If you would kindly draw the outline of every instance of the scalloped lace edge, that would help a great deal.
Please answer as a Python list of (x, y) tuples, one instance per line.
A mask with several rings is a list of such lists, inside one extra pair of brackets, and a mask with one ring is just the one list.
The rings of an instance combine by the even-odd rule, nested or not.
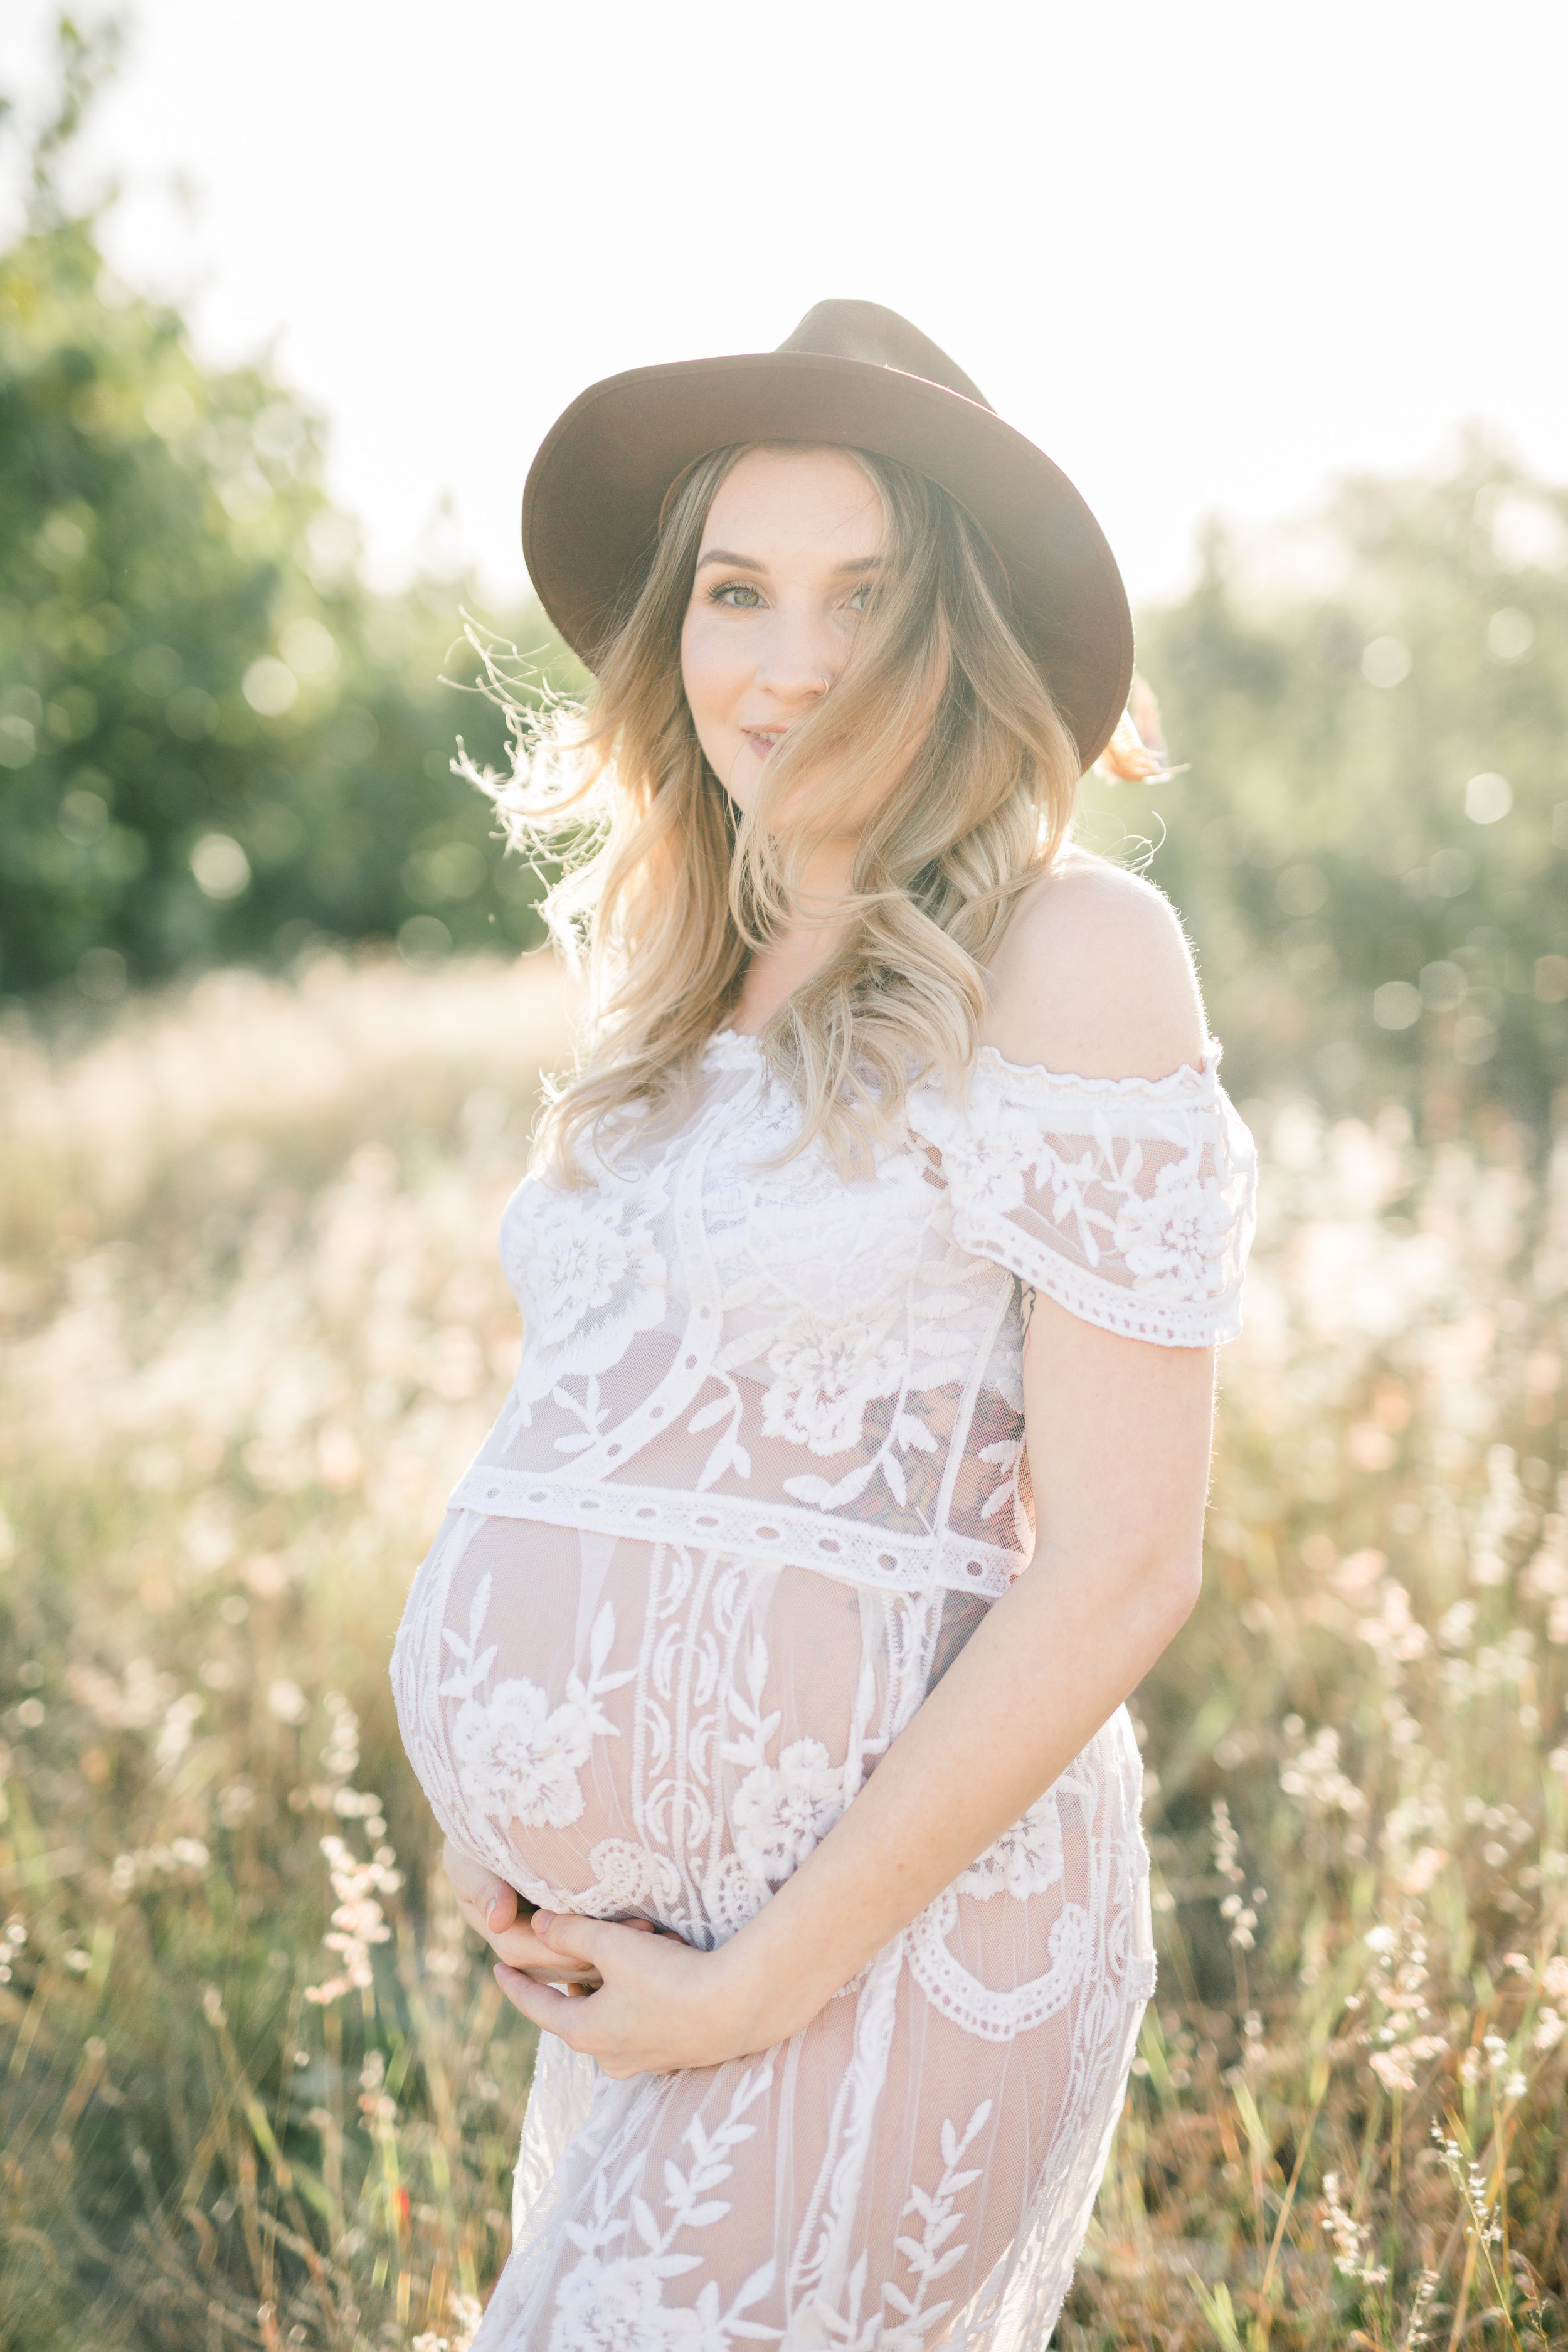
[[(960, 1963), (945, 1941), (951, 1926), (942, 1896), (912, 1923), (907, 1936), (909, 1973), (939, 2013), (977, 2039), (1005, 2042), (1047, 2021), (1066, 2007), (1089, 1974), (1094, 1955), (1089, 1915), (1079, 1906), (1068, 1906), (1062, 1920), (1076, 1915), (1084, 1924), (1073, 1926), (1074, 1948), (1062, 1963), (1055, 1963), (1039, 1978), (1006, 1990), (987, 1987)], [(1133, 1954), (1116, 1990), (1124, 2007), (1148, 1999), (1155, 1987), (1156, 1963), (1152, 1956)]]
[(1242, 1328), (1240, 1281), (1215, 1300), (1163, 1307), (1047, 1252), (1031, 1252), (1026, 1237), (1007, 1217), (973, 1211), (956, 1211), (953, 1231), (962, 1246), (1001, 1265), (1033, 1288), (1043, 1291), (1074, 1316), (1109, 1332), (1164, 1346), (1198, 1348), (1224, 1344), (1239, 1337)]
[[(1217, 1073), (1224, 1048), (1211, 1036), (1198, 1065), (1184, 1062), (1176, 1069), (1157, 1078), (1137, 1076), (1105, 1077), (1056, 1070), (1044, 1064), (1019, 1064), (1009, 1060), (988, 1043), (978, 1047), (974, 1066), (985, 1065), (1016, 1078), (1094, 1094), (1114, 1094), (1158, 1098), (1194, 1086), (1210, 1095), (1217, 1090)], [(703, 1051), (703, 1057), (737, 1066), (747, 1061), (762, 1064), (761, 1040), (753, 1034), (725, 1028), (713, 1033)], [(937, 1083), (924, 1076), (911, 1083), (910, 1093), (931, 1089)]]

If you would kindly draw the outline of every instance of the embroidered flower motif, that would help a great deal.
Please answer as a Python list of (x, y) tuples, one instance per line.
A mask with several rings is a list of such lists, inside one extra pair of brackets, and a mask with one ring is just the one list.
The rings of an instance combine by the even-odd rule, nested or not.
[(590, 2257), (578, 2263), (561, 2284), (549, 2341), (550, 2352), (666, 2352), (666, 2347), (681, 2347), (683, 2352), (729, 2352), (728, 2338), (695, 2325), (695, 2313), (663, 2306), (663, 2275), (697, 2266), (698, 2256), (646, 2254), (603, 2262)]
[(707, 1874), (702, 1886), (703, 1907), (719, 1940), (725, 1940), (756, 1916), (761, 1901), (759, 1876), (749, 1870), (737, 1853), (721, 1853)]
[(604, 1839), (592, 1847), (588, 1858), (594, 1879), (590, 1892), (577, 1900), (585, 1913), (611, 1919), (651, 1906), (667, 1911), (680, 1902), (681, 1889), (679, 1874), (668, 1856), (626, 1839)]
[(451, 1731), (461, 1790), (488, 1815), (533, 1827), (564, 1828), (582, 1816), (585, 1801), (576, 1775), (592, 1752), (593, 1727), (586, 1708), (567, 1701), (551, 1712), (545, 1692), (524, 1677), (500, 1682), (487, 1703), (470, 1698), (458, 1708)]
[(899, 1392), (904, 1353), (891, 1335), (889, 1318), (835, 1318), (800, 1307), (784, 1322), (765, 1359), (776, 1378), (763, 1400), (763, 1433), (785, 1438), (822, 1457), (844, 1453), (860, 1443), (866, 1408), (873, 1399)]
[(635, 1667), (613, 1675), (604, 1672), (615, 1634), (614, 1611), (608, 1603), (600, 1609), (591, 1632), (589, 1679), (570, 1674), (562, 1703), (551, 1711), (545, 1692), (527, 1677), (507, 1678), (495, 1685), (487, 1700), (479, 1696), (493, 1667), (497, 1644), (479, 1649), (494, 1587), (488, 1571), (474, 1591), (466, 1637), (448, 1625), (442, 1635), (456, 1662), (439, 1686), (440, 1696), (460, 1701), (451, 1722), (451, 1739), (460, 1789), (484, 1815), (532, 1827), (565, 1828), (581, 1817), (585, 1802), (576, 1775), (590, 1755), (595, 1736), (619, 1737), (600, 1703), (603, 1696), (635, 1679)]
[(1013, 1824), (962, 1874), (956, 1884), (957, 1893), (985, 1902), (1003, 1892), (1020, 1901), (1048, 1891), (1062, 1881), (1065, 1867), (1063, 1840), (1058, 1811), (1054, 1799), (1048, 1794)]
[(787, 1878), (838, 1819), (845, 1803), (842, 1772), (831, 1764), (826, 1748), (817, 1740), (807, 1737), (783, 1748), (777, 1766), (758, 1765), (742, 1780), (729, 1811), (736, 1853), (754, 1876), (776, 1883)]
[(1179, 1300), (1203, 1299), (1223, 1285), (1223, 1262), (1235, 1218), (1216, 1180), (1199, 1176), (1195, 1154), (1167, 1162), (1156, 1171), (1152, 1195), (1143, 1198), (1130, 1190), (1119, 1203), (1114, 1239), (1138, 1287)]
[(1019, 1123), (1001, 1113), (983, 1126), (942, 1134), (944, 1165), (951, 1157), (954, 1171), (962, 1171), (963, 1200), (974, 1209), (1003, 1216), (1019, 1206), (1024, 1200), (1026, 1171), (1038, 1149), (1039, 1138), (1017, 1131)]
[(563, 1375), (602, 1372), (619, 1361), (635, 1333), (658, 1325), (665, 1309), (667, 1263), (653, 1243), (649, 1226), (664, 1198), (640, 1192), (635, 1219), (626, 1205), (602, 1190), (566, 1193), (539, 1182), (521, 1187), (509, 1212), (503, 1236), (504, 1267), (523, 1306), (529, 1331), (530, 1356), (539, 1368), (542, 1392)]

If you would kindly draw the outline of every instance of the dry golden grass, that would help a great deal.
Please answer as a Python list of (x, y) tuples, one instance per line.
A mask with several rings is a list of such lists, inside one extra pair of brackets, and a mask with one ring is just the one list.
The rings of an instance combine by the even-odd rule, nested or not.
[[(126, 1007), (95, 1037), (1, 1040), (0, 1307), (5, 1322), (0, 1686), (0, 2345), (26, 2352), (117, 2352), (117, 2347), (461, 2346), (507, 2249), (508, 2180), (531, 2046), (442, 1895), (432, 1831), (395, 1738), (384, 1669), (406, 1582), (452, 1482), (506, 1390), (519, 1335), (493, 1253), (499, 1209), (519, 1170), (540, 1066), (562, 1051), (562, 1000), (548, 974), (479, 962), (428, 975), (321, 962), (290, 984), (231, 973)], [(1196, 1618), (1143, 1693), (1163, 1975), (1097, 2220), (1057, 2343), (1089, 2347), (1521, 2346), (1564, 2342), (1564, 2063), (1568, 2057), (1568, 1549), (1561, 1487), (1568, 1152), (1543, 1168), (1517, 1129), (1423, 1156), (1399, 1118), (1326, 1131), (1301, 1105), (1268, 1112), (1268, 1196), (1246, 1339), (1227, 1355), (1207, 1591)]]

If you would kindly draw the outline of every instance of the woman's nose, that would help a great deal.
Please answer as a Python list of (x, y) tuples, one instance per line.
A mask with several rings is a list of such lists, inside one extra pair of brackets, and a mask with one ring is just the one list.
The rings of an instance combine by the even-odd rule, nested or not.
[(778, 610), (770, 617), (755, 674), (757, 686), (784, 705), (809, 704), (826, 691), (837, 675), (843, 653), (825, 622), (809, 614)]

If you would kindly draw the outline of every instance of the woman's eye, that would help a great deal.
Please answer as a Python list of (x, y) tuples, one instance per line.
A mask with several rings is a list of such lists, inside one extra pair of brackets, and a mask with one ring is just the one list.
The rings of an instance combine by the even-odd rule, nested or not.
[(761, 606), (763, 601), (760, 593), (752, 584), (742, 582), (731, 582), (722, 583), (710, 592), (710, 602), (728, 605), (732, 609), (754, 609)]

